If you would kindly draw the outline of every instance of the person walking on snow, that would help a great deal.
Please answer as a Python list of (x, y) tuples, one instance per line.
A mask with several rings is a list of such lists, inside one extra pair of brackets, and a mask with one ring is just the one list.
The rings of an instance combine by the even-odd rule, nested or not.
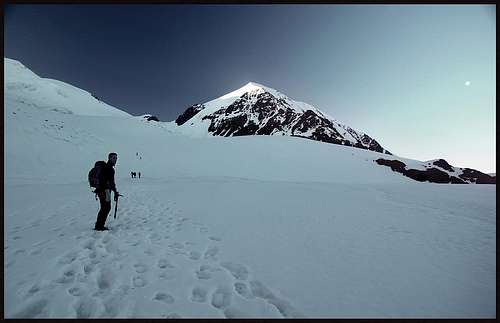
[(138, 172), (138, 177), (140, 180), (141, 176), (141, 172)]
[(100, 205), (100, 209), (98, 213), (97, 218), (95, 225), (94, 230), (100, 231), (109, 230), (108, 228), (104, 226), (108, 215), (111, 209), (111, 191), (115, 192), (114, 193), (114, 201), (116, 202), (118, 198), (119, 194), (116, 188), (114, 177), (115, 173), (114, 167), (116, 163), (117, 159), (117, 154), (113, 152), (108, 154), (108, 160), (106, 164), (101, 171), (99, 175), (99, 187), (97, 187), (95, 191), (99, 197)]

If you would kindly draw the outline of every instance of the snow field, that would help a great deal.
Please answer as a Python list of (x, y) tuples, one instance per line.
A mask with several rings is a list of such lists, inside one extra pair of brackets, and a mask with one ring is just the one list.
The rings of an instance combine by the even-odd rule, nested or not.
[[(96, 232), (90, 229), (98, 210), (97, 201), (90, 198), (77, 201), (84, 188), (66, 185), (60, 188), (58, 194), (74, 197), (74, 203), (68, 202), (46, 214), (39, 214), (36, 220), (26, 218), (27, 226), (14, 225), (15, 212), (9, 212), (6, 221), (10, 238), (6, 242), (6, 278), (6, 291), (10, 297), (6, 299), (6, 317), (63, 317), (67, 318), (116, 317), (296, 317), (301, 315), (288, 301), (277, 296), (264, 284), (255, 277), (247, 266), (232, 261), (223, 256), (223, 239), (212, 233), (208, 226), (185, 215), (175, 207), (176, 203), (159, 195), (154, 195), (147, 185), (129, 182), (124, 187), (130, 193), (119, 201), (118, 219), (112, 219), (112, 213), (106, 222), (112, 231), (106, 232)], [(12, 194), (26, 192), (27, 188), (22, 185), (11, 190)], [(33, 190), (31, 195), (36, 202), (43, 203)], [(26, 216), (31, 208), (22, 212)], [(38, 240), (48, 235), (48, 239)], [(52, 187), (52, 192), (59, 190)]]
[[(142, 179), (121, 179), (122, 191), (128, 193), (119, 202), (117, 219), (107, 218), (111, 232), (93, 232), (92, 228), (99, 205), (88, 192), (84, 183), (68, 185), (16, 185), (9, 188), (6, 216), (5, 266), (6, 317), (318, 317), (492, 317), (496, 305), (495, 208), (484, 204), (496, 194), (489, 185), (473, 186), (475, 190), (455, 190), (464, 186), (436, 185), (424, 190), (399, 184), (339, 185), (219, 178), (175, 178), (162, 180)], [(47, 207), (46, 200), (54, 201), (58, 207)], [(351, 203), (355, 198), (366, 203)], [(415, 197), (427, 201), (419, 204)]]

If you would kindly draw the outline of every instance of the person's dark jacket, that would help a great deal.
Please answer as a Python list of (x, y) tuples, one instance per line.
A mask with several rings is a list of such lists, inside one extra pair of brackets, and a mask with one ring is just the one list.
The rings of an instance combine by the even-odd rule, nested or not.
[(108, 162), (106, 164), (101, 170), (99, 178), (99, 187), (96, 189), (99, 191), (104, 191), (105, 189), (109, 189), (115, 192), (116, 193), (117, 192), (116, 187), (115, 181), (114, 179), (115, 171), (112, 165)]

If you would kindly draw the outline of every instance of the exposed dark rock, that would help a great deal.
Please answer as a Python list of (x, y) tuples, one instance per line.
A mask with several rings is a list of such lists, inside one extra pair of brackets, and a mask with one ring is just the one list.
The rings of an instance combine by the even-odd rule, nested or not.
[(182, 114), (175, 120), (176, 124), (180, 126), (190, 119), (200, 111), (204, 109), (204, 106), (199, 104), (196, 104), (186, 109), (186, 111)]
[(467, 184), (467, 182), (466, 182), (461, 179), (454, 176), (450, 176), (450, 183), (455, 184)]
[(459, 177), (464, 180), (474, 182), (478, 184), (496, 184), (496, 178), (476, 170), (468, 168), (463, 169), (463, 174), (460, 174)]
[(240, 129), (233, 133), (233, 136), (240, 136), (251, 135), (255, 134), (256, 130), (258, 129), (258, 125), (256, 124), (251, 120), (250, 120), (246, 126), (244, 126)]
[(404, 170), (403, 175), (404, 175), (415, 180), (422, 182), (429, 180), (429, 179), (425, 171), (422, 171), (414, 169), (410, 169), (405, 171)]
[(436, 168), (428, 168), (430, 169), (423, 170), (409, 169), (402, 174), (418, 181), (428, 181), (434, 183), (450, 183), (450, 176), (445, 172)]
[(384, 153), (384, 150), (379, 143), (367, 135), (365, 134), (364, 133), (362, 137), (361, 138), (361, 142), (365, 145), (363, 146), (368, 146), (368, 149), (382, 153)]
[(155, 121), (159, 122), (159, 119), (155, 116), (152, 115), (147, 117), (147, 121)]
[[(245, 124), (248, 118), (244, 115), (240, 115), (233, 118), (223, 119), (220, 120), (219, 123), (212, 123), (209, 127), (209, 132), (213, 132), (213, 136), (226, 136), (226, 137), (230, 136), (234, 133), (245, 133), (249, 131), (245, 128)], [(204, 117), (203, 119), (207, 118), (208, 117)]]
[(445, 172), (436, 168), (430, 168), (425, 170), (426, 175), (428, 179), (428, 181), (436, 183), (449, 183), (450, 181), (450, 176)]
[[(459, 175), (460, 179), (454, 176), (451, 176), (447, 173), (435, 167), (427, 168), (426, 170), (406, 169), (406, 164), (398, 160), (388, 160), (380, 158), (374, 161), (378, 164), (390, 167), (393, 171), (398, 172), (408, 177), (421, 182), (427, 181), (435, 183), (441, 183), (464, 184), (470, 183), (485, 184), (496, 184), (496, 179), (493, 177), (472, 169), (467, 168), (463, 170), (463, 174)], [(443, 163), (441, 162), (439, 166), (442, 167)], [(451, 166), (446, 163), (446, 165)]]
[(405, 172), (406, 164), (398, 160), (388, 160), (380, 158), (375, 161), (380, 165), (383, 165), (388, 166), (394, 171), (401, 173)]
[(452, 166), (447, 163), (444, 159), (440, 159), (438, 160), (433, 162), (433, 164), (441, 168), (449, 171), (454, 172), (454, 170)]

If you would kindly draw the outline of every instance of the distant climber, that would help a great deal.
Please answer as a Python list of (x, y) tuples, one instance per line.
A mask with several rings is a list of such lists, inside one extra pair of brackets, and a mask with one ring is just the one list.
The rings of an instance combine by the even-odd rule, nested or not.
[(138, 177), (140, 180), (141, 176), (141, 172), (138, 172)]

